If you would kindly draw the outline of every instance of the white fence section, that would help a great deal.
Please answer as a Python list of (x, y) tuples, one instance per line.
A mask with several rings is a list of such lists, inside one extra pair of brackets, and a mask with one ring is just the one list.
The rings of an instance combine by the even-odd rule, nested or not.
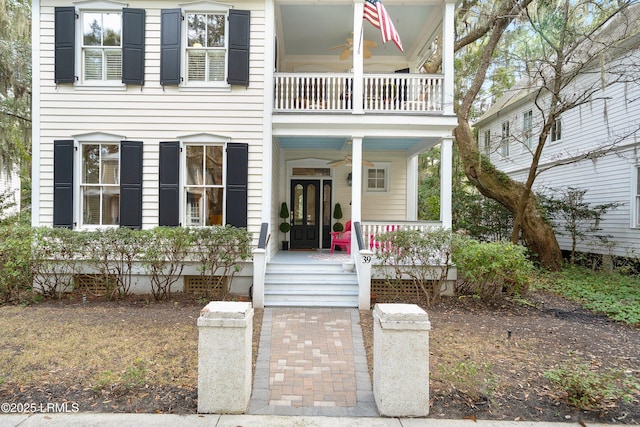
[(374, 254), (385, 250), (383, 242), (377, 242), (375, 237), (390, 232), (402, 230), (428, 230), (442, 227), (442, 223), (439, 221), (406, 221), (380, 222), (364, 221), (362, 224), (363, 239), (365, 244)]
[[(354, 101), (352, 94), (353, 75), (349, 73), (275, 73), (274, 112), (347, 112), (352, 110)], [(393, 73), (395, 74), (368, 74), (364, 75), (362, 106), (366, 112), (409, 112), (413, 113), (428, 112), (436, 113), (443, 111), (443, 76), (439, 75)]]

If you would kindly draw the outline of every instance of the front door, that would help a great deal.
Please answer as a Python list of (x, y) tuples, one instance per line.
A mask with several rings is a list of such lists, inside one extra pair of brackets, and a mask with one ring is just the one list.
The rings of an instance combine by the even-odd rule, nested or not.
[(319, 247), (320, 241), (320, 192), (321, 194), (320, 180), (313, 180), (291, 179), (291, 210), (292, 217), (291, 240), (291, 249), (315, 249)]

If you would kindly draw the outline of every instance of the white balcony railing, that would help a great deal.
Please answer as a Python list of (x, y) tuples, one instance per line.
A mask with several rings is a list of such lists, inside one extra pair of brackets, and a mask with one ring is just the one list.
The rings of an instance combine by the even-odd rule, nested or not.
[[(363, 84), (362, 108), (367, 112), (395, 113), (399, 112), (422, 113), (435, 113), (443, 111), (443, 76), (422, 74), (365, 74)], [(275, 89), (274, 112), (348, 112), (352, 110), (355, 102), (352, 95), (353, 75), (349, 73), (275, 73)]]
[(361, 227), (365, 248), (370, 250), (374, 253), (388, 249), (384, 247), (384, 242), (377, 242), (375, 237), (390, 232), (402, 230), (427, 230), (442, 227), (442, 223), (439, 221), (387, 221), (383, 222), (379, 221), (363, 221)]

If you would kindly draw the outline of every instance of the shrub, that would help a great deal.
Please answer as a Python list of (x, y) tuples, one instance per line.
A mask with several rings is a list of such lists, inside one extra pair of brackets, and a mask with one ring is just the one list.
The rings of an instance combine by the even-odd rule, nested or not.
[(61, 297), (64, 291), (70, 290), (73, 286), (73, 277), (77, 270), (77, 261), (79, 257), (81, 248), (78, 244), (77, 233), (65, 228), (54, 228), (42, 227), (33, 229), (34, 240), (31, 264), (34, 284), (36, 285), (34, 290), (46, 297), (57, 298)]
[(495, 379), (492, 373), (493, 366), (486, 364), (477, 364), (470, 360), (462, 360), (450, 367), (446, 365), (439, 365), (438, 368), (446, 381), (450, 384), (452, 388), (466, 395), (474, 402), (480, 401), (482, 397), (491, 398), (495, 390)]
[(8, 226), (4, 226), (0, 227), (0, 302), (3, 303), (22, 301), (25, 297), (30, 297), (32, 280), (31, 271), (32, 232), (29, 226), (14, 225)]
[(149, 231), (139, 231), (142, 235), (140, 241), (142, 248), (140, 255), (140, 260), (145, 271), (150, 277), (152, 293), (155, 300), (164, 300), (171, 292), (171, 286), (179, 280), (185, 265), (185, 261), (189, 253), (193, 237), (189, 230), (177, 227), (159, 227)]
[(618, 370), (611, 369), (601, 373), (594, 371), (588, 363), (578, 360), (572, 360), (554, 369), (544, 372), (544, 377), (549, 380), (570, 404), (578, 408), (586, 410), (603, 409), (618, 400), (632, 401), (634, 393), (640, 393), (640, 383), (633, 376)]
[(463, 280), (462, 289), (476, 295), (486, 302), (494, 303), (506, 295), (523, 295), (528, 289), (530, 276), (534, 269), (533, 264), (526, 258), (526, 251), (524, 247), (507, 242), (495, 242), (483, 243), (459, 235), (455, 240), (453, 255), (453, 259)]
[[(244, 229), (228, 226), (216, 226), (212, 227), (192, 229), (193, 236), (194, 260), (200, 263), (200, 271), (207, 288), (208, 293), (218, 290), (222, 291), (223, 299), (227, 294), (233, 277), (241, 270), (241, 263), (251, 257), (251, 235)], [(225, 277), (227, 281), (227, 287), (223, 286)]]
[(376, 240), (380, 250), (377, 255), (382, 265), (391, 268), (386, 270), (386, 281), (389, 286), (393, 286), (393, 280), (407, 277), (412, 281), (419, 299), (424, 299), (426, 304), (430, 305), (437, 301), (440, 295), (441, 286), (447, 278), (451, 259), (451, 240), (452, 234), (448, 229), (435, 228), (428, 230), (399, 230), (377, 235)]

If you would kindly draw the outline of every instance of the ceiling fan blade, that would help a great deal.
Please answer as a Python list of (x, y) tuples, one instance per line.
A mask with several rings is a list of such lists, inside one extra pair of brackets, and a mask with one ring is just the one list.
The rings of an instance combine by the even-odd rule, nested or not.
[(363, 51), (363, 57), (366, 59), (368, 59), (372, 57), (372, 55), (371, 51), (367, 48), (365, 47)]
[(341, 160), (332, 161), (327, 163), (330, 167), (335, 167), (345, 163), (345, 160), (343, 159), (339, 159)]
[(365, 165), (369, 167), (373, 167), (375, 166), (374, 163), (371, 162), (363, 159), (362, 162)]
[(340, 60), (346, 60), (351, 54), (351, 48), (347, 48), (341, 53), (340, 58)]
[(337, 45), (329, 48), (329, 50), (334, 50), (340, 48), (347, 48), (350, 46), (346, 43), (342, 43), (342, 44)]
[(365, 39), (363, 44), (365, 48), (374, 48), (378, 46), (377, 42), (371, 40), (367, 40)]

